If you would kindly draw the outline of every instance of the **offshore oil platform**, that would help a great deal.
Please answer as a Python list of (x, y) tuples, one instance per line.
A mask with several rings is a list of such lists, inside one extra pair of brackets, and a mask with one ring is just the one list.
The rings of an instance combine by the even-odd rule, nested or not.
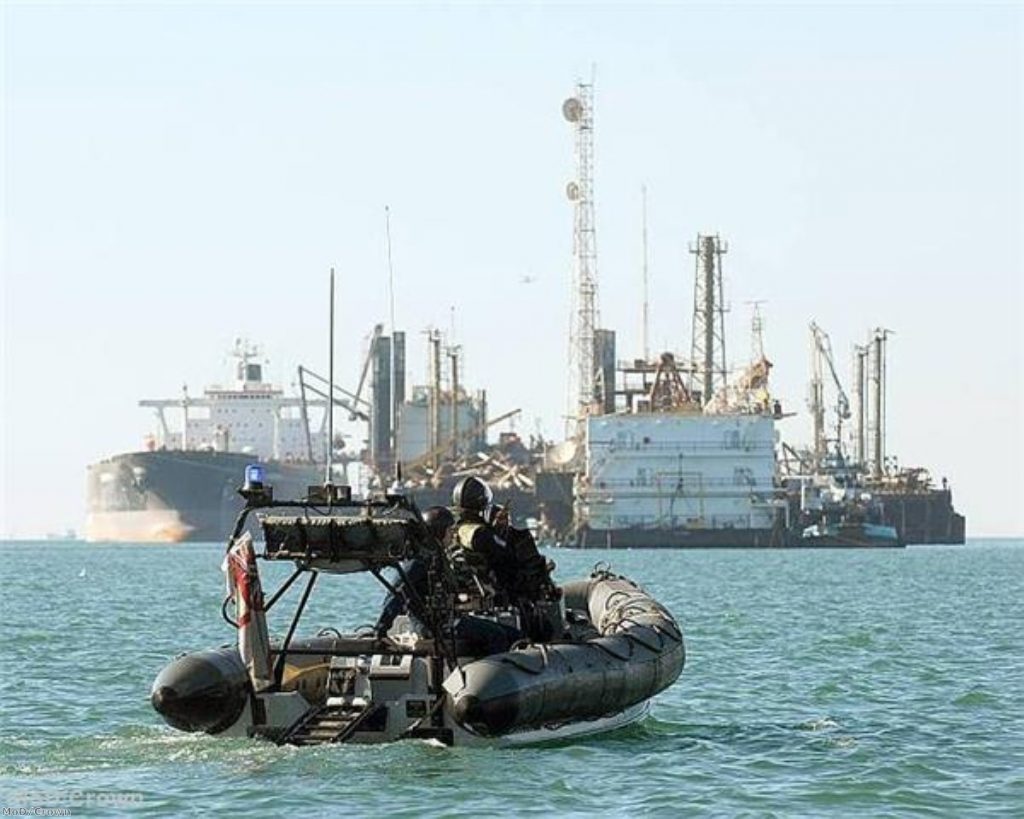
[(718, 236), (699, 234), (689, 249), (695, 259), (691, 346), (687, 356), (670, 350), (651, 355), (648, 326), (646, 199), (644, 195), (643, 356), (625, 362), (617, 357), (615, 331), (597, 327), (597, 267), (593, 185), (593, 84), (580, 83), (561, 109), (574, 134), (576, 176), (565, 188), (573, 209), (573, 314), (569, 373), (573, 420), (565, 441), (555, 443), (501, 432), (495, 445), (487, 446), (486, 430), (518, 414), (518, 409), (489, 420), (484, 392), (472, 398), (460, 384), (459, 349), (445, 345), (436, 330), (428, 333), (430, 385), (416, 389), (410, 402), (404, 396), (404, 334), (374, 335), (374, 404), (369, 463), (380, 484), (389, 480), (399, 462), (406, 490), (425, 495), (421, 503), (444, 503), (455, 480), (476, 473), (491, 481), (520, 517), (532, 519), (544, 540), (578, 547), (835, 546), (900, 546), (910, 543), (964, 543), (965, 518), (954, 511), (948, 481), (937, 488), (925, 468), (900, 468), (885, 448), (886, 349), (889, 330), (875, 329), (866, 345), (855, 347), (852, 404), (843, 386), (827, 333), (812, 321), (809, 407), (814, 429), (812, 445), (803, 447), (782, 441), (775, 424), (791, 415), (771, 393), (761, 317), (755, 303), (750, 361), (732, 378), (726, 359), (722, 259), (729, 247)]
[[(573, 210), (573, 261), (569, 377), (570, 422), (563, 442), (497, 429), (520, 414), (517, 408), (491, 416), (485, 391), (467, 389), (461, 348), (435, 328), (426, 330), (426, 384), (407, 385), (407, 333), (379, 323), (371, 330), (356, 389), (351, 393), (300, 366), (298, 397), (265, 383), (250, 351), (240, 348), (237, 383), (227, 388), (211, 388), (202, 397), (142, 402), (158, 411), (160, 430), (144, 451), (114, 456), (89, 467), (87, 538), (95, 540), (212, 540), (241, 509), (233, 485), (242, 462), (262, 461), (280, 486), (306, 487), (329, 460), (341, 465), (335, 483), (351, 482), (356, 493), (402, 488), (422, 507), (449, 502), (454, 484), (467, 474), (484, 478), (517, 519), (531, 524), (544, 542), (584, 548), (640, 547), (897, 546), (920, 543), (964, 543), (966, 519), (954, 510), (948, 480), (936, 486), (924, 468), (900, 468), (886, 449), (886, 356), (890, 331), (878, 328), (853, 353), (852, 402), (844, 388), (828, 334), (813, 321), (809, 327), (811, 371), (808, 404), (813, 426), (813, 442), (802, 446), (785, 440), (776, 425), (794, 414), (772, 393), (762, 317), (754, 303), (749, 361), (734, 372), (727, 364), (722, 263), (729, 246), (717, 235), (699, 234), (689, 248), (694, 259), (691, 343), (687, 351), (652, 351), (649, 341), (646, 200), (644, 192), (642, 355), (620, 360), (614, 330), (598, 327), (598, 286), (593, 180), (594, 136), (593, 83), (580, 83), (561, 109), (574, 137), (575, 175), (564, 190)], [(366, 423), (365, 445), (353, 449), (324, 431), (327, 401), (348, 411), (350, 421)], [(163, 410), (175, 406), (184, 410), (181, 433), (171, 431)]]

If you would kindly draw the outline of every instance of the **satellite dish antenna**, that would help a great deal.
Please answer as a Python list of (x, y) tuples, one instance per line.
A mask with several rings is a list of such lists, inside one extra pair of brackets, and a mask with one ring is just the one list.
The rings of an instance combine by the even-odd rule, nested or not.
[(578, 200), (580, 195), (580, 191), (579, 184), (575, 181), (570, 181), (566, 186), (566, 195), (569, 200), (574, 202)]
[(583, 113), (583, 106), (580, 100), (575, 97), (570, 97), (563, 102), (562, 111), (564, 117), (568, 122), (575, 123), (581, 120)]

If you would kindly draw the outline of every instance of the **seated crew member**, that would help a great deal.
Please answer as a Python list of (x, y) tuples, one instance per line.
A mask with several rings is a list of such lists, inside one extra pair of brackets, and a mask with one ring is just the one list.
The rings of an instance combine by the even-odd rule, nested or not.
[[(405, 580), (400, 580), (395, 587), (398, 594), (389, 592), (380, 615), (374, 629), (376, 635), (384, 636), (390, 628), (396, 617), (409, 611), (408, 598), (410, 591), (406, 586)], [(423, 520), (431, 534), (443, 545), (446, 541), (449, 530), (455, 523), (455, 518), (447, 508), (442, 506), (432, 506), (422, 513)], [(423, 600), (428, 593), (428, 560), (419, 557), (403, 562), (402, 569), (413, 591)]]
[(512, 597), (515, 578), (515, 564), (514, 557), (504, 541), (497, 536), (493, 527), (487, 522), (487, 513), (492, 504), (493, 496), (489, 486), (479, 478), (471, 476), (461, 479), (453, 491), (453, 504), (457, 517), (451, 549), (454, 556), (462, 557), (480, 580), (488, 580), (493, 586), (497, 603), (507, 603)]
[[(457, 573), (463, 565), (472, 575), (473, 587), (463, 589), (471, 595), (478, 593), (481, 586), (491, 594), (493, 604), (502, 607), (514, 601), (515, 562), (512, 553), (487, 521), (487, 514), (493, 498), (490, 488), (484, 481), (472, 476), (460, 480), (453, 491), (453, 504), (457, 518), (450, 545), (450, 554)], [(455, 626), (455, 634), (469, 654), (480, 656), (503, 652), (524, 635), (519, 630), (484, 617), (468, 613), (461, 616)]]
[(515, 561), (515, 573), (511, 591), (515, 602), (520, 612), (525, 631), (532, 640), (547, 641), (564, 631), (563, 614), (560, 602), (562, 593), (553, 580), (550, 573), (553, 566), (540, 553), (532, 533), (527, 529), (512, 526), (508, 510), (496, 504), (489, 515), (499, 539), (505, 542)]
[(505, 543), (510, 552), (515, 564), (515, 571), (511, 592), (515, 599), (533, 602), (541, 600), (557, 600), (560, 596), (560, 591), (550, 576), (551, 567), (546, 559), (540, 554), (535, 539), (529, 529), (513, 527), (508, 510), (500, 505), (496, 504), (490, 509), (489, 520), (498, 538)]

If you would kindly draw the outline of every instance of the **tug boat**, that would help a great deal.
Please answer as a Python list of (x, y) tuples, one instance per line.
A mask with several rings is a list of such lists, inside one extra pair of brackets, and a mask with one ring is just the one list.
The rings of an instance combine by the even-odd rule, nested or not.
[[(305, 500), (275, 501), (257, 466), (250, 466), (240, 492), (246, 501), (227, 546), (228, 593), (221, 613), (237, 630), (237, 644), (183, 654), (164, 668), (152, 684), (151, 703), (169, 725), (177, 729), (223, 736), (260, 738), (280, 744), (378, 743), (417, 738), (449, 745), (519, 745), (561, 740), (618, 729), (645, 718), (651, 698), (675, 683), (685, 663), (684, 635), (672, 615), (637, 584), (604, 568), (562, 586), (561, 596), (528, 607), (504, 604), (479, 582), (471, 593), (444, 546), (427, 527), (412, 500), (399, 494), (354, 501), (347, 486), (311, 487)], [(407, 613), (397, 617), (386, 632), (343, 634), (331, 628), (301, 640), (294, 636), (318, 579), (368, 571), (393, 594), (404, 595)], [(270, 641), (265, 615), (303, 576), (306, 582), (284, 640)], [(528, 623), (543, 622), (544, 640), (520, 639), (495, 651), (470, 638), (458, 625), (468, 619), (506, 634), (537, 633)], [(257, 560), (294, 563), (294, 572), (265, 600)], [(409, 560), (426, 561), (427, 594), (418, 594), (404, 573)], [(263, 551), (257, 555), (250, 516), (262, 531)], [(405, 581), (396, 587), (385, 573), (389, 568)]]
[(860, 521), (842, 521), (840, 522), (819, 522), (805, 528), (802, 533), (802, 545), (815, 546), (850, 547), (902, 547), (906, 545), (895, 527), (882, 524), (877, 524)]

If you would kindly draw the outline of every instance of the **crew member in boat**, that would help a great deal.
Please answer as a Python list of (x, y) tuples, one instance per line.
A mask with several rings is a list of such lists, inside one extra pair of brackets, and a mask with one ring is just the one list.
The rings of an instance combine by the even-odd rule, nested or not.
[(508, 509), (498, 504), (494, 504), (489, 511), (488, 521), (494, 530), (497, 537), (511, 553), (515, 563), (515, 572), (511, 593), (516, 600), (534, 602), (547, 599), (558, 599), (560, 592), (550, 575), (554, 567), (540, 554), (535, 538), (529, 529), (513, 527)]
[[(424, 600), (428, 594), (428, 561), (423, 558), (415, 558), (402, 563), (402, 572), (405, 576), (395, 587), (396, 593), (389, 593), (374, 629), (376, 635), (384, 637), (399, 615), (408, 613), (408, 598), (412, 592)], [(441, 545), (445, 544), (449, 531), (455, 523), (455, 518), (449, 509), (443, 506), (434, 506), (426, 509), (422, 514), (422, 518), (429, 532)]]
[(457, 569), (460, 561), (468, 564), (479, 587), (489, 583), (493, 593), (493, 605), (497, 607), (511, 607), (519, 612), (521, 629), (519, 637), (527, 636), (535, 640), (549, 640), (562, 630), (563, 619), (560, 601), (561, 593), (550, 577), (551, 568), (539, 552), (530, 530), (512, 527), (508, 510), (494, 503), (491, 491), (485, 482), (475, 477), (468, 477), (459, 482), (453, 493), (453, 502), (458, 512), (458, 519), (452, 540), (452, 556)]
[(508, 509), (496, 503), (489, 511), (488, 517), (497, 537), (512, 554), (515, 564), (515, 571), (511, 594), (515, 605), (521, 614), (525, 631), (531, 639), (543, 642), (558, 636), (564, 626), (564, 614), (560, 601), (563, 594), (550, 576), (555, 564), (545, 559), (539, 552), (534, 536), (528, 529), (513, 527)]
[(487, 592), (493, 594), (496, 605), (507, 605), (513, 602), (516, 578), (516, 565), (513, 552), (499, 535), (489, 520), (490, 512), (493, 506), (493, 494), (486, 482), (474, 476), (469, 476), (459, 481), (454, 488), (452, 501), (457, 520), (449, 552), (457, 569), (460, 563), (465, 565)]

